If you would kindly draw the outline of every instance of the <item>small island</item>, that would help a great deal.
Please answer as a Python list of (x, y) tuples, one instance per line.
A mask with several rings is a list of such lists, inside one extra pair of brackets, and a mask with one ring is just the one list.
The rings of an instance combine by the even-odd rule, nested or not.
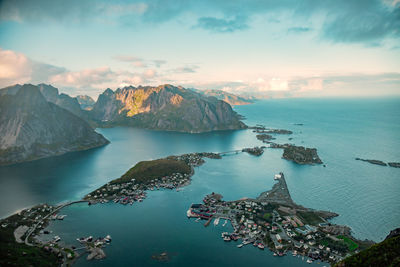
[(317, 153), (317, 149), (315, 148), (306, 148), (302, 146), (288, 145), (284, 147), (283, 158), (289, 160), (290, 160), (298, 164), (321, 164), (323, 163), (321, 159), (319, 157)]
[(246, 148), (242, 149), (242, 152), (246, 152), (252, 155), (257, 156), (261, 156), (264, 152), (264, 148), (265, 148), (264, 146), (262, 147)]
[(400, 168), (400, 163), (398, 162), (390, 162), (386, 163), (380, 160), (370, 159), (355, 158), (355, 160), (367, 162), (371, 164), (373, 164), (383, 166), (388, 166), (396, 168)]
[(355, 158), (355, 160), (357, 160), (366, 162), (377, 165), (383, 166), (387, 166), (388, 165), (384, 162), (380, 160), (368, 159)]
[(257, 133), (266, 134), (279, 134), (288, 135), (293, 134), (293, 132), (289, 130), (281, 129), (266, 128), (264, 125), (255, 125), (257, 126), (249, 127), (249, 129), (253, 129), (253, 132)]

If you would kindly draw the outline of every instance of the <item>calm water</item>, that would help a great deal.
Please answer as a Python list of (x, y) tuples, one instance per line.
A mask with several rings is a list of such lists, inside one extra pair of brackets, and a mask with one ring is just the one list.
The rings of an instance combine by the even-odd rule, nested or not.
[[(400, 169), (379, 166), (353, 160), (357, 157), (379, 159), (385, 161), (400, 161), (400, 99), (348, 100), (291, 99), (263, 101), (251, 105), (236, 107), (237, 111), (246, 117), (248, 126), (260, 123), (273, 127), (294, 130), (293, 136), (279, 136), (278, 142), (288, 142), (318, 148), (320, 157), (327, 166), (300, 166), (281, 159), (282, 150), (268, 150), (259, 158), (244, 154), (225, 157), (221, 160), (208, 160), (206, 164), (196, 170), (192, 183), (181, 192), (169, 191), (152, 191), (143, 203), (125, 206), (108, 204), (92, 206), (80, 205), (67, 208), (61, 212), (68, 215), (64, 221), (54, 223), (49, 227), (66, 242), (73, 242), (77, 237), (90, 235), (99, 236), (110, 234), (113, 238), (112, 245), (106, 248), (107, 258), (99, 262), (88, 262), (83, 258), (78, 261), (77, 265), (108, 265), (112, 263), (119, 267), (134, 262), (140, 265), (156, 265), (161, 264), (150, 259), (152, 254), (167, 251), (174, 255), (168, 265), (181, 266), (206, 264), (211, 265), (229, 264), (234, 266), (248, 264), (252, 266), (269, 265), (300, 266), (306, 263), (292, 257), (274, 258), (269, 251), (261, 251), (252, 247), (236, 248), (234, 243), (223, 243), (219, 233), (228, 229), (221, 226), (204, 228), (202, 224), (187, 220), (185, 212), (191, 203), (200, 201), (204, 195), (213, 191), (222, 193), (227, 201), (243, 197), (254, 197), (273, 186), (273, 173), (284, 171), (292, 198), (301, 205), (318, 209), (330, 210), (340, 214), (333, 222), (349, 225), (356, 237), (381, 241), (391, 229), (400, 226)], [(172, 154), (201, 151), (227, 151), (261, 144), (251, 131), (220, 132), (194, 135), (168, 132), (159, 132), (127, 128), (99, 129), (112, 143), (106, 147), (18, 165), (0, 168), (0, 202), (0, 215), (5, 216), (19, 209), (41, 202), (56, 203), (80, 198), (86, 193), (114, 178), (118, 177), (138, 161), (162, 157)], [(303, 126), (293, 125), (302, 122)]]

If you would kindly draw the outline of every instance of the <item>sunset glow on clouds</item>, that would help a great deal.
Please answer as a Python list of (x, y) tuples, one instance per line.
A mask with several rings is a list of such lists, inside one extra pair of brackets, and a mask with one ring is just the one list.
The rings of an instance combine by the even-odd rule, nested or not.
[(53, 1), (41, 0), (37, 1), (5, 0), (0, 3), (0, 69), (0, 88), (17, 83), (49, 83), (72, 95), (85, 93), (94, 96), (109, 87), (113, 89), (128, 85), (155, 85), (169, 83), (190, 88), (209, 89), (219, 89), (240, 94), (251, 94), (261, 97), (360, 96), (400, 95), (400, 2), (385, 0), (293, 1), (289, 0), (275, 1), (161, 1)]

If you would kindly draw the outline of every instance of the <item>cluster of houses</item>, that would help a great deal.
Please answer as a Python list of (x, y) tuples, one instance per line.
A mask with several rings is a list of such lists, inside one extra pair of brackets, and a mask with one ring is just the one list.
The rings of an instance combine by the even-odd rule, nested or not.
[[(267, 202), (261, 202), (253, 200), (243, 200), (231, 202), (227, 202), (221, 201), (220, 195), (214, 193), (207, 196), (203, 200), (204, 204), (194, 204), (199, 206), (209, 214), (213, 216), (216, 220), (221, 217), (230, 219), (235, 232), (228, 236), (237, 236), (242, 239), (242, 244), (237, 245), (240, 249), (243, 245), (251, 244), (263, 250), (264, 246), (269, 247), (274, 253), (274, 255), (281, 256), (285, 255), (288, 251), (292, 251), (293, 256), (306, 257), (308, 262), (319, 259), (324, 261), (337, 262), (343, 258), (346, 254), (332, 249), (321, 241), (332, 237), (323, 230), (330, 225), (326, 224), (316, 226), (307, 224), (299, 215), (289, 215), (282, 210), (293, 208)], [(238, 240), (232, 238), (228, 239), (224, 238), (225, 241)], [(198, 214), (192, 213), (194, 218)], [(196, 206), (198, 211), (200, 209)]]
[[(152, 179), (145, 182), (137, 183), (134, 178), (127, 182), (115, 183), (110, 182), (90, 194), (86, 195), (84, 199), (90, 200), (91, 204), (100, 203), (106, 203), (112, 200), (116, 203), (125, 204), (132, 204), (136, 201), (140, 202), (146, 198), (146, 190), (159, 190), (160, 188), (167, 189), (178, 189), (190, 183), (190, 178), (192, 174), (182, 173), (173, 173), (171, 175), (153, 179)], [(192, 167), (196, 167), (201, 165), (205, 162), (203, 158), (205, 157), (212, 158), (221, 158), (220, 154), (212, 153), (193, 153), (189, 154), (185, 154), (178, 156), (171, 156), (167, 158), (182, 161)]]
[(178, 156), (171, 156), (167, 158), (169, 158), (186, 162), (189, 165), (193, 167), (197, 167), (202, 165), (205, 161), (204, 162), (204, 158), (219, 159), (221, 159), (221, 155), (217, 153), (205, 152), (201, 152), (203, 153), (195, 153), (185, 154)]

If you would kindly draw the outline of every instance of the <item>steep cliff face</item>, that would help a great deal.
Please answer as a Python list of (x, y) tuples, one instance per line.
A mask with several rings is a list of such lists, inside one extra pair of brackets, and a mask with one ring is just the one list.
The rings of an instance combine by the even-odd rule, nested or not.
[(39, 84), (38, 86), (41, 93), (45, 98), (48, 102), (51, 102), (67, 110), (80, 117), (83, 117), (82, 110), (78, 101), (76, 98), (73, 98), (68, 95), (63, 93), (59, 94), (59, 93), (58, 89), (50, 85), (43, 84)]
[(7, 94), (3, 91), (0, 95), (0, 165), (11, 164), (61, 154), (72, 151), (83, 150), (104, 145), (109, 142), (103, 136), (95, 132), (86, 122), (65, 109), (59, 107), (46, 99), (41, 93), (39, 87), (31, 85), (23, 85), (13, 94)]
[(126, 125), (151, 129), (166, 130), (188, 132), (203, 132), (217, 130), (240, 129), (246, 128), (245, 124), (240, 121), (239, 117), (232, 109), (230, 105), (213, 97), (208, 97), (186, 89), (169, 85), (163, 85), (156, 87), (127, 87), (113, 91), (109, 89), (99, 96), (98, 100), (90, 113), (90, 117), (102, 126), (107, 126)]

